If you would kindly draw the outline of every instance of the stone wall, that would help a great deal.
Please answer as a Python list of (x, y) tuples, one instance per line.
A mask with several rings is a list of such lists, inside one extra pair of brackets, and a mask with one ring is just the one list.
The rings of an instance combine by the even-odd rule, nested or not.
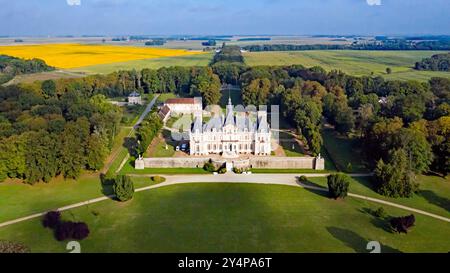
[[(319, 157), (315, 158), (316, 157), (253, 157), (248, 160), (216, 159), (212, 160), (212, 163), (218, 168), (225, 165), (227, 161), (233, 163), (233, 166), (242, 169), (248, 168), (261, 169), (305, 169), (324, 170), (325, 162), (323, 158)], [(206, 162), (207, 162), (211, 159), (207, 157), (201, 158), (145, 158), (141, 160), (137, 160), (135, 165), (137, 169), (148, 168), (202, 168)]]

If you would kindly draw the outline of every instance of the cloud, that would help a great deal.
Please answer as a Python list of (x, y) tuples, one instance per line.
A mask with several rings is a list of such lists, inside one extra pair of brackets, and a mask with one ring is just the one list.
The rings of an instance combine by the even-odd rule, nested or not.
[(80, 6), (81, 4), (81, 0), (66, 0), (68, 5), (71, 6)]
[(368, 5), (373, 6), (380, 6), (381, 4), (381, 0), (366, 0)]

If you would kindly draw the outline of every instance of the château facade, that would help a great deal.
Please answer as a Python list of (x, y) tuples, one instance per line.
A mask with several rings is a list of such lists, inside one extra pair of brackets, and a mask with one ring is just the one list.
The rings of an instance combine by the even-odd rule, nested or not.
[(250, 114), (246, 113), (235, 113), (230, 98), (225, 115), (212, 117), (208, 122), (204, 124), (201, 112), (195, 113), (194, 122), (191, 130), (189, 134), (190, 148), (190, 154), (197, 156), (215, 154), (220, 154), (227, 157), (234, 157), (243, 154), (266, 155), (270, 155), (272, 151), (271, 142), (271, 131), (267, 119), (267, 111), (258, 111), (256, 118), (252, 118)]

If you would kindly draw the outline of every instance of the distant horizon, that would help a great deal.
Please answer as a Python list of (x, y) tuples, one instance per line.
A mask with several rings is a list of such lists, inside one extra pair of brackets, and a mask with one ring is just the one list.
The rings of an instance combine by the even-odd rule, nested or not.
[(346, 35), (371, 36), (450, 35), (450, 21), (447, 16), (450, 9), (450, 0), (314, 0), (248, 0), (244, 1), (230, 0), (60, 0), (0, 0), (1, 36), (17, 37), (96, 36), (147, 35), (161, 36), (186, 35), (224, 35), (228, 33), (243, 36), (247, 35), (294, 36), (327, 35)]
[(320, 36), (324, 38), (341, 37), (391, 37), (397, 38), (420, 37), (439, 37), (446, 36), (450, 37), (450, 33), (448, 34), (422, 34), (412, 33), (410, 34), (342, 34), (124, 34), (108, 35), (96, 34), (98, 35), (90, 34), (73, 35), (69, 34), (47, 35), (4, 35), (0, 34), (0, 38), (48, 38), (46, 37), (55, 38), (89, 38), (116, 37), (139, 36), (150, 37), (185, 37), (218, 37), (222, 36), (239, 37), (316, 37)]

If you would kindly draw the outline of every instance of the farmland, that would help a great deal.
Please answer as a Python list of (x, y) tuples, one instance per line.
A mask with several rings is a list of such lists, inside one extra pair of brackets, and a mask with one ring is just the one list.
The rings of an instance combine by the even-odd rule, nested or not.
[[(320, 66), (329, 71), (336, 69), (355, 76), (367, 76), (372, 74), (376, 76), (382, 76), (387, 79), (410, 80), (414, 79), (417, 80), (425, 81), (433, 77), (445, 77), (450, 78), (450, 73), (444, 72), (416, 71), (412, 68), (416, 62), (430, 56), (443, 52), (437, 51), (355, 51), (345, 50), (333, 51), (324, 50), (320, 51), (301, 51), (279, 52), (249, 52), (244, 54), (246, 62), (249, 66), (268, 65), (289, 65), (300, 64), (306, 67)], [(386, 74), (386, 67), (392, 68), (392, 74)]]
[(77, 44), (44, 44), (40, 45), (6, 46), (0, 47), (0, 54), (8, 55), (26, 59), (38, 58), (44, 60), (48, 65), (63, 69), (70, 69), (88, 66), (140, 60), (152, 59), (170, 57), (196, 55), (202, 52), (194, 52), (178, 49), (169, 49), (149, 48), (125, 46), (97, 45)]

